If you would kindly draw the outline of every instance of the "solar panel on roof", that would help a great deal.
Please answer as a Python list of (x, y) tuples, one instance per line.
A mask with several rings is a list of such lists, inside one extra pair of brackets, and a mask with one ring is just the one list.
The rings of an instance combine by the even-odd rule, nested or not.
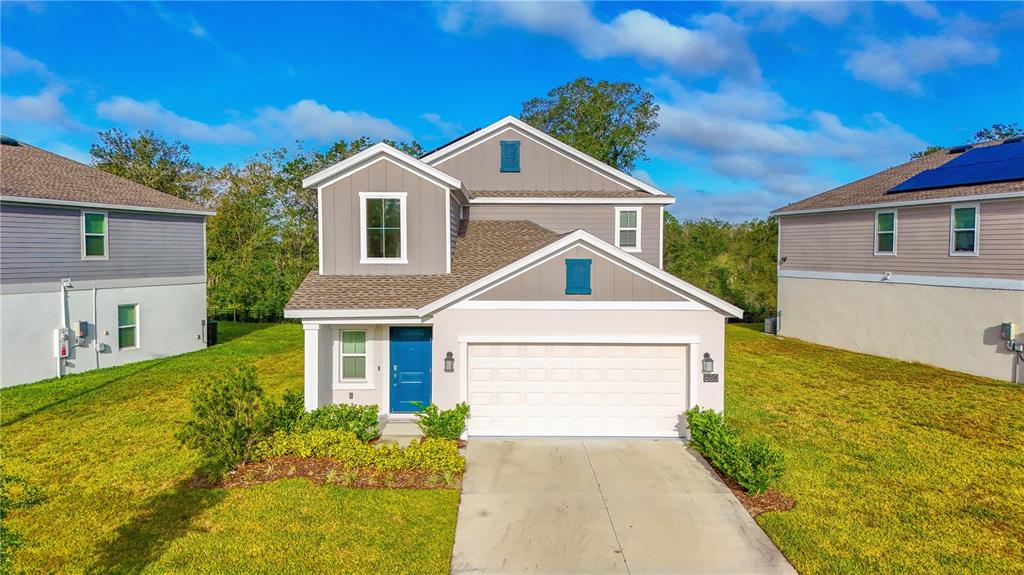
[(921, 172), (892, 188), (889, 192), (898, 192), (1020, 180), (1024, 180), (1024, 142), (1006, 142), (1002, 144), (973, 148), (939, 167)]

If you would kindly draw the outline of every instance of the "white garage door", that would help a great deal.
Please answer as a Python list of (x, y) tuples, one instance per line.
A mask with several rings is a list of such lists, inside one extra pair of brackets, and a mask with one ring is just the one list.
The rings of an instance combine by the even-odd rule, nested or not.
[(677, 437), (686, 401), (686, 345), (539, 344), (519, 345), (470, 344), (469, 349), (468, 395), (471, 411), (468, 429), (471, 436), (616, 436)]

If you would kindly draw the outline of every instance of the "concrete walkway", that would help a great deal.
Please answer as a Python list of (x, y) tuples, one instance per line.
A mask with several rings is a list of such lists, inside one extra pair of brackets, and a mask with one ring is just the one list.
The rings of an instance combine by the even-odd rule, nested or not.
[(679, 440), (629, 439), (568, 439), (471, 439), (467, 447), (467, 467), (459, 512), (452, 566), (452, 573), (530, 573), (543, 574), (796, 573), (784, 557), (711, 470)]

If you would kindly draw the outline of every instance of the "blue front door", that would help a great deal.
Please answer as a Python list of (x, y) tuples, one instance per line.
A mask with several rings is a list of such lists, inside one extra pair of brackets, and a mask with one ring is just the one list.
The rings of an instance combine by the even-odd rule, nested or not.
[(390, 358), (391, 362), (390, 385), (390, 413), (406, 413), (420, 411), (412, 402), (431, 403), (431, 355), (432, 327), (390, 327)]

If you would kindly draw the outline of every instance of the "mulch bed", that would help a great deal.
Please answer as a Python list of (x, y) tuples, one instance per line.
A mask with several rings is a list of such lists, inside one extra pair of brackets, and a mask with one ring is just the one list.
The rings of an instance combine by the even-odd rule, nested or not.
[(261, 461), (242, 464), (227, 474), (216, 486), (232, 488), (249, 487), (281, 479), (304, 478), (318, 484), (329, 484), (357, 488), (388, 488), (415, 489), (460, 488), (461, 476), (455, 478), (453, 484), (449, 485), (441, 474), (423, 470), (410, 470), (384, 471), (372, 469), (348, 470), (337, 461), (325, 458), (307, 458), (295, 456), (282, 456)]
[(716, 469), (698, 452), (694, 450), (696, 454), (702, 458), (708, 466), (729, 489), (751, 516), (755, 518), (762, 513), (774, 511), (786, 511), (795, 508), (795, 499), (783, 494), (774, 489), (770, 489), (762, 495), (753, 496), (744, 491), (742, 487), (734, 480), (725, 476)]

